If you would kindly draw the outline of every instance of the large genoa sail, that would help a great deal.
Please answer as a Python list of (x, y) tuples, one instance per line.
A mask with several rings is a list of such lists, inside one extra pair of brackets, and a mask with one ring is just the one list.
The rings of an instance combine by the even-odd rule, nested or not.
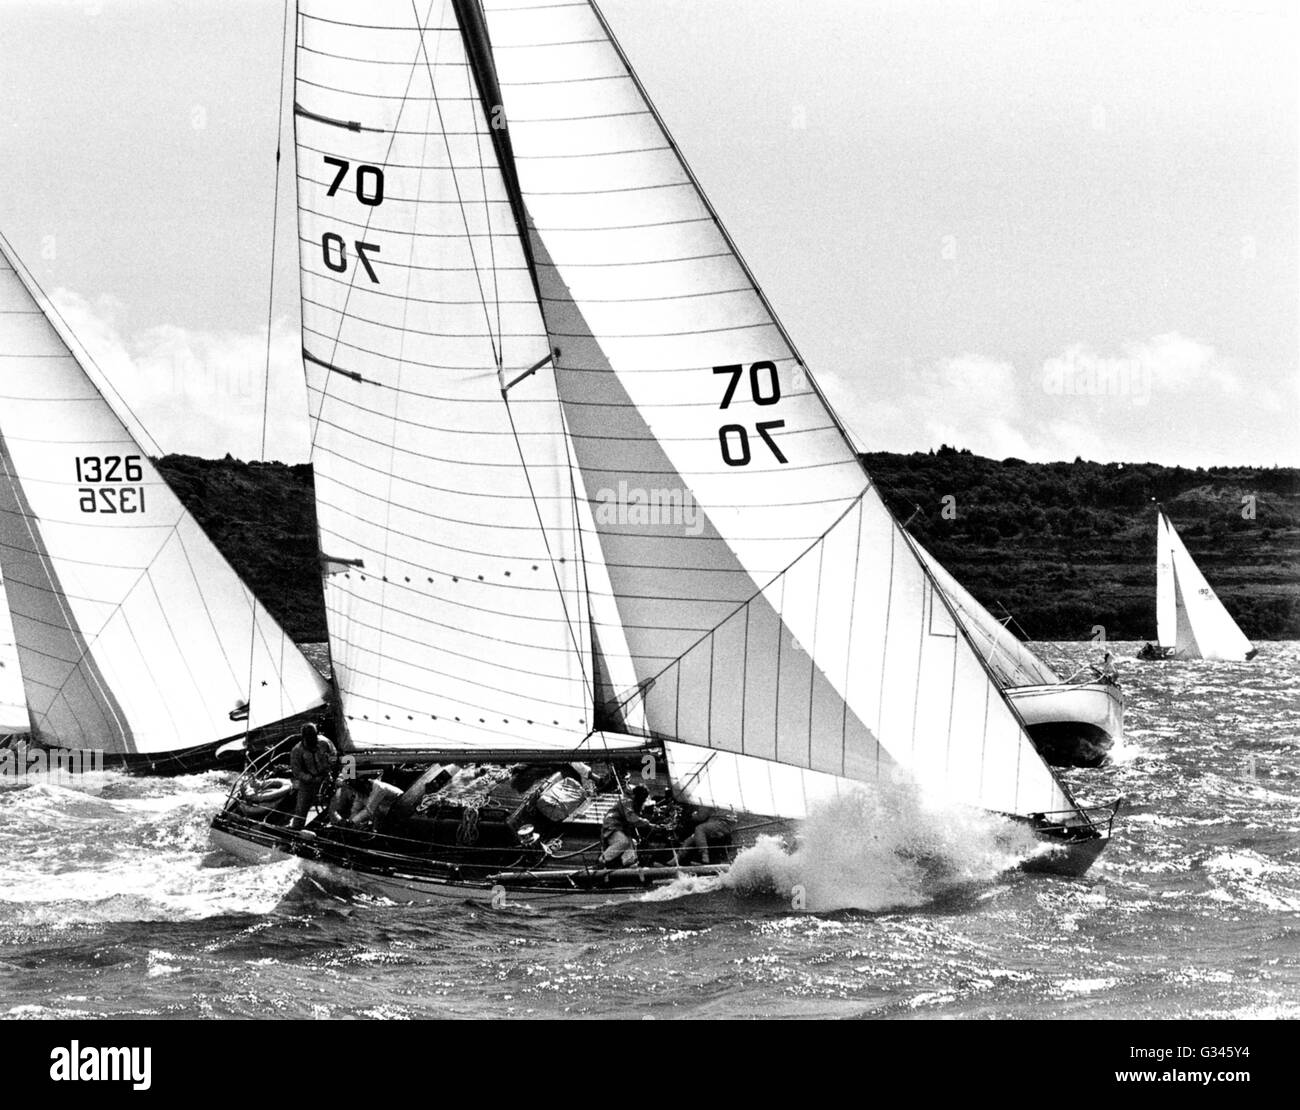
[(53, 325), (54, 311), (0, 237), (0, 561), (34, 739), (51, 746), (100, 750), (114, 756), (149, 760), (204, 747), (322, 706), (328, 687), (226, 562), (158, 473), (148, 456), (70, 349), (71, 339)]
[(1005, 623), (996, 618), (921, 545), (914, 538), (910, 541), (955, 610), (990, 669), (1004, 688), (1035, 685), (1052, 685), (1061, 683), (1061, 677), (1012, 633)]
[(1201, 658), (1209, 660), (1243, 661), (1253, 657), (1255, 650), (1209, 585), (1164, 512), (1159, 510), (1157, 524), (1157, 634), (1161, 647), (1172, 647), (1175, 658)]
[(549, 346), (495, 143), (451, 0), (355, 3), (311, 0), (300, 5), (297, 33), (296, 123), (303, 332), (321, 551), (329, 569), (325, 585), (331, 652), (351, 746), (358, 749), (563, 749), (576, 747), (594, 732), (592, 639), (568, 448), (549, 370), (529, 373), (547, 360)]
[(499, 83), (517, 184), (560, 400), (597, 533), (582, 542), (598, 545), (613, 600), (592, 623), (605, 652), (622, 643), (621, 666), (635, 681), (614, 692), (615, 708), (638, 707), (649, 735), (667, 741), (670, 760), (684, 747), (706, 752), (678, 784), (691, 796), (779, 815), (800, 816), (814, 795), (902, 774), (960, 801), (1017, 814), (1073, 809), (1068, 794), (1041, 760), (940, 591), (864, 472), (850, 444), (664, 129), (593, 4), (490, 0), (486, 8), (494, 74), (479, 63), (479, 91), (490, 104)]

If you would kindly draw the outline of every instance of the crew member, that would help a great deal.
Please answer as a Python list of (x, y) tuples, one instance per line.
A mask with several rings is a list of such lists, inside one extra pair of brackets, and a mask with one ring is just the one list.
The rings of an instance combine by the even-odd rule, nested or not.
[(338, 754), (329, 738), (319, 735), (315, 726), (309, 723), (303, 725), (300, 731), (300, 739), (290, 753), (290, 774), (297, 791), (295, 811), (290, 828), (301, 828), (309, 811), (319, 795), (321, 786), (331, 775)]
[(356, 827), (376, 827), (386, 817), (396, 801), (403, 793), (398, 787), (384, 782), (380, 778), (363, 777), (344, 781), (340, 784), (330, 808), (330, 820)]
[(1094, 664), (1091, 668), (1094, 674), (1100, 682), (1108, 684), (1118, 684), (1118, 672), (1112, 661), (1112, 654), (1108, 650), (1104, 655), (1103, 661), (1098, 665)]
[(697, 823), (691, 834), (681, 844), (681, 848), (696, 851), (702, 863), (706, 865), (710, 863), (710, 838), (718, 841), (729, 842), (736, 823), (736, 817), (730, 813), (719, 813), (708, 807), (698, 807), (693, 816)]
[(622, 796), (604, 819), (602, 825), (602, 853), (600, 859), (600, 867), (622, 866), (633, 867), (638, 862), (636, 845), (638, 830), (653, 827), (651, 822), (640, 815), (649, 791), (644, 785), (639, 784), (634, 787), (630, 798)]

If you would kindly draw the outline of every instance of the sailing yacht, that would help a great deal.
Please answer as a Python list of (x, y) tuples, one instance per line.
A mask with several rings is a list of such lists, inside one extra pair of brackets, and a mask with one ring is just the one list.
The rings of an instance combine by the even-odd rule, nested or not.
[(913, 538), (909, 537), (916, 551), (944, 593), (1009, 700), (1023, 720), (1027, 731), (1043, 758), (1052, 766), (1100, 766), (1113, 744), (1123, 739), (1124, 696), (1116, 679), (1098, 674), (1096, 681), (1078, 681), (1079, 672), (1065, 680), (1015, 636), (1004, 622), (998, 620)]
[[(630, 779), (646, 785), (664, 812), (704, 808), (735, 820), (729, 850), (842, 794), (898, 782), (1031, 824), (1050, 846), (1038, 864), (1080, 874), (1106, 844), (1114, 811), (1086, 812), (1043, 761), (940, 588), (885, 505), (834, 414), (664, 127), (595, 3), (445, 0), (420, 5), (304, 0), (297, 11), (295, 117), (303, 329), (319, 531), (344, 777), (379, 773), (400, 792), (382, 824), (360, 831), (320, 817), (299, 831), (284, 810), (284, 756), (254, 765), (214, 821), (213, 842), (249, 858), (290, 852), (381, 883), (395, 897), (486, 897), (504, 889), (541, 900), (633, 894), (678, 874), (674, 819), (656, 821), (666, 841), (634, 868), (600, 868), (602, 822)], [(561, 818), (538, 809), (540, 795), (564, 778), (582, 785), (579, 807)]]
[(101, 755), (102, 764), (143, 772), (177, 773), (213, 766), (218, 747), (249, 735), (276, 734), (323, 713), (329, 687), (243, 583), (162, 479), (145, 450), (85, 368), (91, 365), (27, 270), (0, 235), (0, 568), (33, 745)]
[(1141, 659), (1200, 659), (1224, 661), (1250, 661), (1258, 652), (1244, 635), (1197, 567), (1162, 506), (1158, 506), (1156, 559), (1157, 573), (1157, 645), (1147, 644), (1137, 656)]

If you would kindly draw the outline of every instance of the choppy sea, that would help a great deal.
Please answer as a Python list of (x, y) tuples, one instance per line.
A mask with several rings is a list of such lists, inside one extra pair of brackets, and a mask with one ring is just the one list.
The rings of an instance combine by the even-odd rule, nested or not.
[[(493, 910), (467, 905), (406, 906), (316, 881), (294, 861), (246, 866), (208, 846), (207, 828), (231, 780), (224, 772), (154, 780), (109, 772), (62, 780), (0, 778), (0, 1017), (614, 1017), (1165, 1018), (1300, 1017), (1300, 643), (1264, 643), (1253, 663), (1142, 663), (1132, 659), (1136, 644), (1113, 644), (1127, 697), (1127, 739), (1109, 766), (1065, 775), (1082, 802), (1127, 798), (1111, 846), (1083, 880), (1023, 874), (999, 821), (876, 798), (816, 816), (794, 858), (772, 843), (752, 850), (726, 885), (699, 884), (639, 903), (538, 912), (522, 904)], [(1097, 655), (1092, 644), (1053, 644), (1044, 653), (1065, 666)], [(806, 889), (806, 908), (792, 910), (790, 888)]]

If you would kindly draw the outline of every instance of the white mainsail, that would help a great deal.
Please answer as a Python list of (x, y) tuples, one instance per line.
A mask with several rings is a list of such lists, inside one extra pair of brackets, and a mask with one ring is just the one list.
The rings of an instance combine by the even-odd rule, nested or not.
[[(332, 657), (351, 745), (359, 749), (574, 748), (593, 732), (591, 630), (570, 463), (550, 371), (522, 376), (548, 356), (548, 342), (491, 129), (450, 2), (310, 0), (300, 4), (297, 33), (296, 131), (304, 345), (321, 550), (332, 568), (325, 585)], [(509, 408), (501, 393), (515, 379)]]
[(1157, 633), (1161, 647), (1173, 647), (1175, 657), (1228, 661), (1245, 661), (1254, 655), (1254, 649), (1209, 585), (1164, 512), (1159, 510), (1157, 524)]
[[(487, 21), (558, 390), (637, 686), (620, 691), (620, 705), (641, 702), (651, 735), (713, 752), (693, 779), (710, 776), (712, 797), (759, 812), (781, 798), (780, 815), (798, 815), (804, 807), (791, 802), (849, 784), (903, 773), (959, 801), (1014, 814), (1071, 809), (1069, 797), (1037, 753), (880, 496), (652, 109), (593, 4), (489, 0)], [(657, 500), (685, 508), (649, 521), (630, 509)], [(597, 619), (596, 634), (606, 648), (617, 640)]]
[(909, 537), (915, 549), (954, 608), (990, 669), (1004, 688), (1021, 686), (1058, 684), (1062, 681), (1059, 675), (1037, 656), (981, 604), (913, 537)]
[(52, 746), (100, 750), (116, 755), (159, 756), (201, 747), (322, 706), (327, 685), (246, 587), (178, 500), (69, 346), (74, 340), (55, 327), (55, 312), (0, 236), (0, 562), (34, 736)]

